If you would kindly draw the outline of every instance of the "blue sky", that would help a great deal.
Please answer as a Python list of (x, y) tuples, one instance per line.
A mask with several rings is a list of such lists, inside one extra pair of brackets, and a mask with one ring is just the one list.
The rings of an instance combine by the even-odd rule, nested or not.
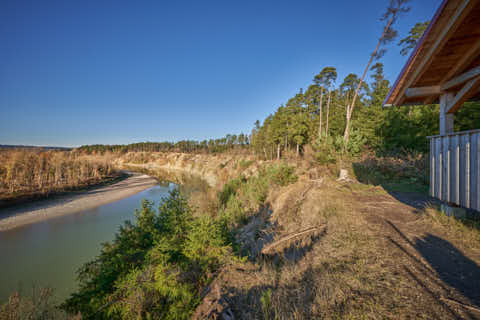
[[(70, 146), (99, 143), (117, 144), (144, 141), (170, 141), (219, 137), (229, 133), (249, 132), (255, 120), (262, 120), (301, 88), (307, 88), (314, 75), (326, 66), (336, 66), (339, 82), (350, 72), (361, 74), (383, 27), (379, 20), (388, 0), (352, 1), (347, 0), (327, 1), (258, 1), (127, 1), (1, 0), (0, 7), (0, 144), (16, 144)], [(411, 11), (396, 24), (402, 38), (416, 22), (431, 19), (441, 0), (413, 0)], [(407, 58), (399, 55), (399, 47), (392, 45), (383, 60), (387, 79), (393, 82)]]

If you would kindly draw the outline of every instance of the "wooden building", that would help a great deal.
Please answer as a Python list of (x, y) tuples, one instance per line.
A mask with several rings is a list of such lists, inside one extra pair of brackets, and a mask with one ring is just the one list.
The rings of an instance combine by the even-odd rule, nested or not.
[(430, 141), (430, 192), (432, 196), (444, 201), (480, 211), (480, 129), (463, 132), (454, 132), (453, 126), (456, 112), (467, 101), (480, 100), (480, 0), (444, 0), (424, 34), (418, 43), (385, 100), (384, 106), (395, 106), (440, 103), (440, 135), (428, 137)]

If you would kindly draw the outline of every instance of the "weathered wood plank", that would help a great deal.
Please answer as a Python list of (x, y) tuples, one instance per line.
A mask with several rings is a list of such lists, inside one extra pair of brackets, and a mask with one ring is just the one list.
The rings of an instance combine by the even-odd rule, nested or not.
[(436, 171), (435, 161), (436, 157), (435, 156), (435, 138), (431, 138), (430, 141), (430, 187), (429, 185), (430, 191), (430, 196), (435, 197), (435, 185), (436, 181), (435, 176), (435, 169)]
[(455, 203), (460, 206), (460, 170), (461, 166), (460, 162), (461, 160), (460, 153), (461, 155), (460, 148), (460, 136), (457, 135), (455, 138), (456, 138), (456, 170), (455, 174), (456, 194)]
[(470, 194), (471, 190), (470, 186), (471, 180), (471, 145), (470, 136), (468, 133), (466, 136), (465, 134), (466, 151), (465, 162), (466, 160), (465, 169), (465, 178), (464, 176), (465, 182), (465, 205), (466, 209), (471, 207), (470, 200)]
[(428, 87), (416, 87), (408, 88), (405, 93), (405, 96), (409, 98), (416, 97), (425, 97), (433, 95), (439, 95), (443, 92), (440, 90), (440, 86), (430, 86)]
[(477, 202), (476, 200), (477, 205), (476, 210), (479, 211), (480, 211), (480, 133), (478, 133), (476, 134), (477, 140), (476, 144), (477, 146), (476, 158), (477, 166), (476, 164), (477, 170), (476, 192), (476, 196)]
[(480, 86), (480, 76), (469, 80), (456, 95), (453, 101), (449, 102), (447, 107), (446, 112), (450, 114), (456, 112), (463, 104), (466, 101), (476, 94)]
[(442, 149), (442, 199), (446, 201), (449, 201), (449, 158), (448, 152), (449, 148), (448, 141), (448, 136), (441, 137)]
[(442, 151), (441, 138), (437, 138), (436, 141), (436, 160), (437, 158), (436, 165), (437, 169), (436, 172), (436, 178), (437, 182), (436, 187), (436, 197), (441, 200), (442, 200), (442, 169), (443, 171), (442, 164)]
[(479, 181), (478, 172), (478, 134), (472, 134), (471, 137), (471, 174), (472, 178), (471, 183), (471, 205), (472, 209), (478, 210), (478, 196), (477, 198), (478, 190), (478, 179)]
[[(444, 91), (460, 85), (471, 79), (480, 75), (480, 66), (478, 66), (452, 79), (441, 86), (441, 90)], [(430, 88), (434, 88), (432, 87), (427, 87)], [(430, 90), (430, 92), (432, 91), (434, 90)], [(437, 90), (440, 91), (440, 89)]]
[(457, 155), (458, 137), (454, 136), (449, 136), (450, 138), (450, 156), (451, 160), (450, 173), (450, 189), (451, 191), (450, 202), (456, 203), (457, 201), (457, 187), (456, 183), (457, 171)]
[(466, 172), (466, 140), (465, 135), (463, 135), (459, 137), (460, 139), (460, 173), (459, 177), (460, 187), (460, 205), (463, 207), (467, 206), (466, 205), (466, 190), (465, 179), (464, 179)]

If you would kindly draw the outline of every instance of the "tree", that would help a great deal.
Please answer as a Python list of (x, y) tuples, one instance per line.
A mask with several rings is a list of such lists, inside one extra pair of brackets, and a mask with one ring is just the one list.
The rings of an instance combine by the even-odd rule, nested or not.
[(401, 41), (397, 44), (402, 48), (400, 52), (403, 56), (407, 55), (411, 49), (415, 47), (418, 41), (423, 35), (430, 22), (431, 21), (424, 21), (426, 22), (422, 22), (416, 23), (414, 27), (409, 31), (409, 35), (406, 37), (400, 40)]
[(389, 90), (389, 81), (384, 78), (383, 67), (382, 63), (379, 62), (372, 66), (370, 70), (375, 72), (372, 76), (373, 81), (371, 85), (372, 91), (369, 93), (370, 97), (370, 105), (378, 106), (382, 104)]
[(326, 136), (328, 136), (329, 120), (329, 114), (331, 98), (331, 89), (332, 83), (335, 88), (335, 83), (337, 76), (337, 72), (335, 67), (327, 67), (322, 70), (321, 74), (325, 75), (324, 76), (324, 83), (327, 88), (328, 92), (328, 99), (326, 113), (326, 131), (325, 129)]
[(390, 3), (381, 19), (381, 21), (387, 22), (380, 38), (379, 39), (375, 49), (372, 53), (365, 69), (355, 92), (350, 106), (348, 106), (346, 116), (346, 123), (344, 135), (344, 139), (345, 143), (348, 143), (350, 134), (351, 119), (357, 97), (363, 82), (373, 60), (381, 58), (385, 52), (385, 49), (380, 49), (381, 45), (385, 45), (394, 40), (399, 33), (392, 27), (400, 15), (401, 14), (409, 11), (411, 9), (405, 4), (410, 0), (390, 0)]
[(319, 120), (318, 135), (319, 139), (321, 139), (322, 133), (322, 110), (323, 96), (324, 90), (323, 86), (324, 80), (323, 75), (320, 73), (316, 75), (313, 80), (315, 84), (320, 90), (319, 112)]

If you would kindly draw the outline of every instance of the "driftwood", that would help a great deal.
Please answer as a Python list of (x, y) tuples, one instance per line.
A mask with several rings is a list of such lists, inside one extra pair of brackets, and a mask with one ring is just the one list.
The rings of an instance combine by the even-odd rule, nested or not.
[(322, 224), (324, 225), (312, 227), (293, 233), (289, 234), (270, 244), (264, 247), (261, 251), (262, 254), (270, 254), (273, 249), (282, 244), (291, 240), (299, 238), (306, 235), (311, 234), (319, 230), (320, 227), (325, 226), (325, 224)]

